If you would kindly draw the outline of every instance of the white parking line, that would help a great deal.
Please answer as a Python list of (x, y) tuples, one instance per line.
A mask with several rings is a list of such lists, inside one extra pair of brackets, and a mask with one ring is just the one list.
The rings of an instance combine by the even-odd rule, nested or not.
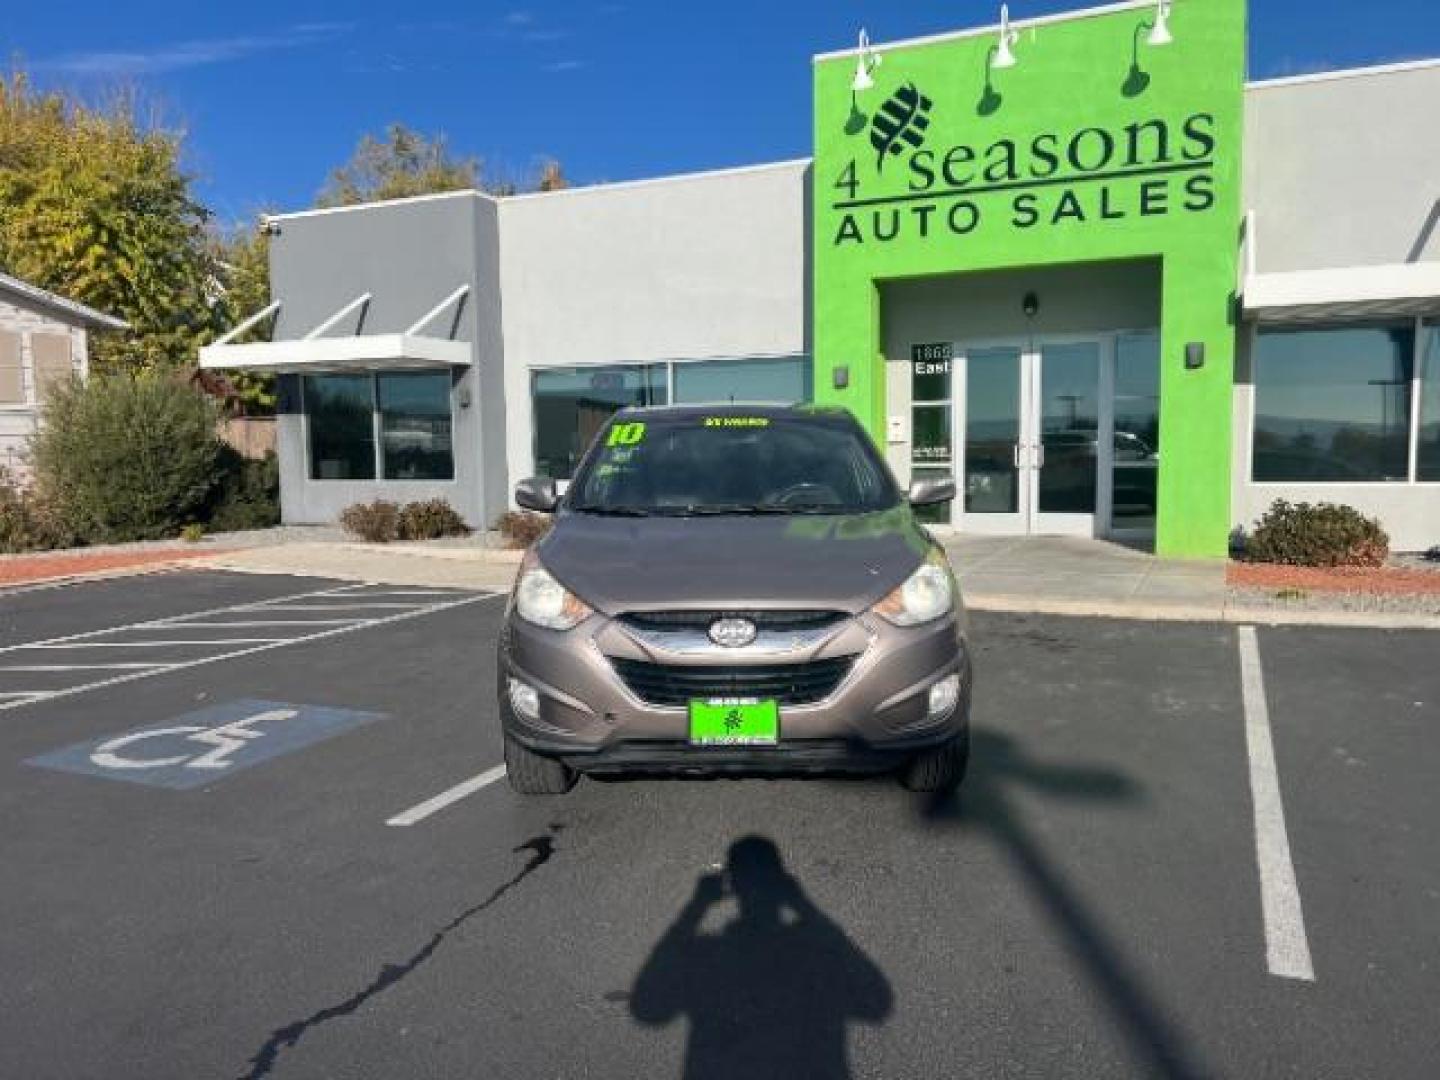
[(208, 646), (238, 644), (254, 644), (290, 641), (291, 638), (248, 637), (236, 638), (188, 639), (183, 640), (169, 639), (152, 639), (124, 641), (39, 642), (20, 647), (25, 649), (64, 650), (95, 648), (131, 648), (183, 646)]
[(1308, 981), (1315, 979), (1296, 876), (1290, 851), (1269, 718), (1255, 627), (1240, 626), (1238, 636), (1250, 781), (1253, 802), (1257, 853), (1268, 968), (1275, 976)]
[[(89, 631), (44, 640), (40, 642), (29, 642), (0, 647), (0, 654), (42, 645), (51, 646), (69, 642), (79, 642), (126, 630), (162, 627), (169, 627), (180, 620), (199, 618), (236, 610), (238, 605), (230, 605), (175, 616)], [(320, 590), (311, 590), (243, 606), (248, 610), (254, 607), (331, 594), (338, 590), (331, 588)]]
[[(286, 620), (187, 621), (177, 625), (183, 628), (223, 628), (228, 627), (247, 628), (270, 627), (336, 625), (368, 621), (368, 617), (361, 616), (354, 619), (308, 619)], [(169, 623), (173, 626), (177, 624)]]
[(168, 662), (117, 662), (115, 663), (52, 664), (11, 665), (0, 665), (0, 671), (9, 672), (58, 672), (92, 670), (134, 670), (170, 666)]
[[(466, 594), (457, 599), (384, 616), (356, 621), (343, 620), (344, 624), (302, 635), (279, 639), (266, 639), (260, 644), (166, 664), (162, 667), (130, 672), (105, 679), (55, 690), (33, 691), (23, 698), (0, 700), (0, 711), (20, 708), (39, 700), (50, 701), (151, 677), (294, 645), (316, 641), (460, 607), (504, 595), (497, 593)], [(164, 625), (183, 630), (185, 615), (167, 620), (136, 624), (48, 642), (39, 642), (0, 650), (8, 652), (23, 648), (39, 648), (68, 642), (85, 649), (101, 643), (76, 639), (103, 633), (120, 633), (131, 629)], [(155, 645), (153, 641), (136, 645)]]
[(486, 787), (505, 776), (506, 770), (503, 764), (485, 771), (387, 820), (385, 824), (392, 827), (408, 827), (422, 821), (454, 803)]

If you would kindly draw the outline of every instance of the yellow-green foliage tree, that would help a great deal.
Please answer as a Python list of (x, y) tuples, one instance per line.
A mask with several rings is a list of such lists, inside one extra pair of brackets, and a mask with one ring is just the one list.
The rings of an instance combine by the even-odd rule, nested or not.
[(132, 329), (124, 334), (98, 336), (91, 357), (99, 370), (152, 368), (193, 363), (195, 347), (215, 333), (215, 268), (206, 233), (207, 213), (191, 193), (191, 179), (180, 168), (181, 135), (139, 122), (133, 100), (121, 96), (105, 107), (91, 107), (61, 93), (38, 91), (18, 72), (0, 77), (0, 269), (125, 319)]
[(363, 136), (349, 161), (332, 172), (317, 200), (317, 205), (327, 207), (396, 199), (439, 192), (480, 187), (480, 166), (477, 158), (452, 158), (444, 135), (428, 136), (397, 123), (389, 125), (381, 139), (368, 134)]
[[(250, 224), (244, 224), (212, 236), (212, 249), (222, 287), (217, 305), (220, 324), (228, 329), (266, 307), (271, 301), (269, 278), (269, 235)], [(276, 404), (275, 381), (273, 375), (242, 371), (232, 371), (225, 374), (228, 382), (245, 413), (252, 415), (272, 413)], [(236, 340), (243, 342), (268, 339), (268, 327), (263, 322)]]

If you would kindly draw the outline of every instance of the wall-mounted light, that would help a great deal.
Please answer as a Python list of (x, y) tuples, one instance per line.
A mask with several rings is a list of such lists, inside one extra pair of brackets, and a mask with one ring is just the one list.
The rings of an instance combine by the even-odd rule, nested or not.
[(873, 51), (867, 31), (862, 28), (859, 33), (858, 54), (856, 68), (851, 88), (856, 93), (871, 89), (874, 85), (873, 70), (881, 64), (883, 57)]
[(1032, 319), (1038, 314), (1040, 303), (1038, 295), (1033, 291), (1029, 291), (1022, 297), (1022, 310), (1024, 314), (1028, 319)]
[(1159, 47), (1171, 44), (1174, 39), (1168, 26), (1172, 0), (1156, 0), (1154, 15), (1152, 19), (1141, 21), (1136, 27), (1132, 36), (1132, 62), (1122, 87), (1122, 94), (1127, 97), (1138, 97), (1148, 89), (1152, 78), (1139, 64), (1140, 37), (1144, 32), (1146, 44)]
[(1168, 26), (1168, 19), (1171, 13), (1172, 0), (1156, 0), (1156, 13), (1146, 43), (1153, 46), (1161, 46), (1170, 44), (1174, 40)]
[(992, 52), (990, 63), (991, 67), (998, 69), (1014, 67), (1018, 63), (1012, 48), (1019, 40), (1019, 32), (1011, 29), (1009, 23), (1008, 4), (1001, 4), (1001, 22), (998, 40)]

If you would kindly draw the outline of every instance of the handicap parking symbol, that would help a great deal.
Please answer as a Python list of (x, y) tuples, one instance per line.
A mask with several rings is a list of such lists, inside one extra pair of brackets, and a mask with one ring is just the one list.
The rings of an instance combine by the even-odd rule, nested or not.
[(30, 759), (28, 763), (40, 767), (176, 789), (197, 788), (245, 769), (310, 746), (358, 726), (380, 718), (379, 714), (329, 707), (245, 699), (196, 710), (158, 725), (151, 725), (117, 735), (88, 740)]

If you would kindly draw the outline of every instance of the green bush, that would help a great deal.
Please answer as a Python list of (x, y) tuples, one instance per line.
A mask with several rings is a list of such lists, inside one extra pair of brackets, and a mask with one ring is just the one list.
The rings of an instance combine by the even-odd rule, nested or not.
[(12, 553), (68, 547), (77, 542), (77, 537), (58, 512), (42, 498), (33, 492), (16, 488), (4, 473), (0, 470), (0, 553)]
[(408, 503), (399, 512), (398, 530), (401, 540), (420, 541), (452, 536), (463, 536), (471, 532), (458, 513), (443, 498)]
[(182, 526), (199, 518), (221, 477), (217, 465), (222, 445), (216, 434), (219, 405), (170, 374), (148, 372), (94, 374), (86, 381), (73, 380), (53, 386), (32, 449), (38, 488), (78, 534), (91, 541), (148, 540), (174, 536)]
[(511, 511), (501, 516), (496, 523), (496, 527), (511, 548), (528, 548), (546, 535), (552, 525), (552, 519), (547, 515), (526, 511)]
[(1248, 538), (1245, 547), (1246, 558), (1251, 561), (1315, 567), (1378, 567), (1384, 564), (1389, 553), (1389, 538), (1377, 521), (1348, 506), (1326, 503), (1289, 503), (1284, 500), (1276, 500)]
[(389, 543), (399, 538), (399, 507), (393, 502), (378, 500), (372, 503), (358, 503), (346, 508), (340, 515), (340, 523), (346, 531), (366, 541), (374, 543)]
[(278, 458), (273, 452), (262, 459), (246, 459), (226, 445), (220, 455), (221, 478), (208, 514), (209, 531), (218, 532), (270, 528), (280, 523)]

